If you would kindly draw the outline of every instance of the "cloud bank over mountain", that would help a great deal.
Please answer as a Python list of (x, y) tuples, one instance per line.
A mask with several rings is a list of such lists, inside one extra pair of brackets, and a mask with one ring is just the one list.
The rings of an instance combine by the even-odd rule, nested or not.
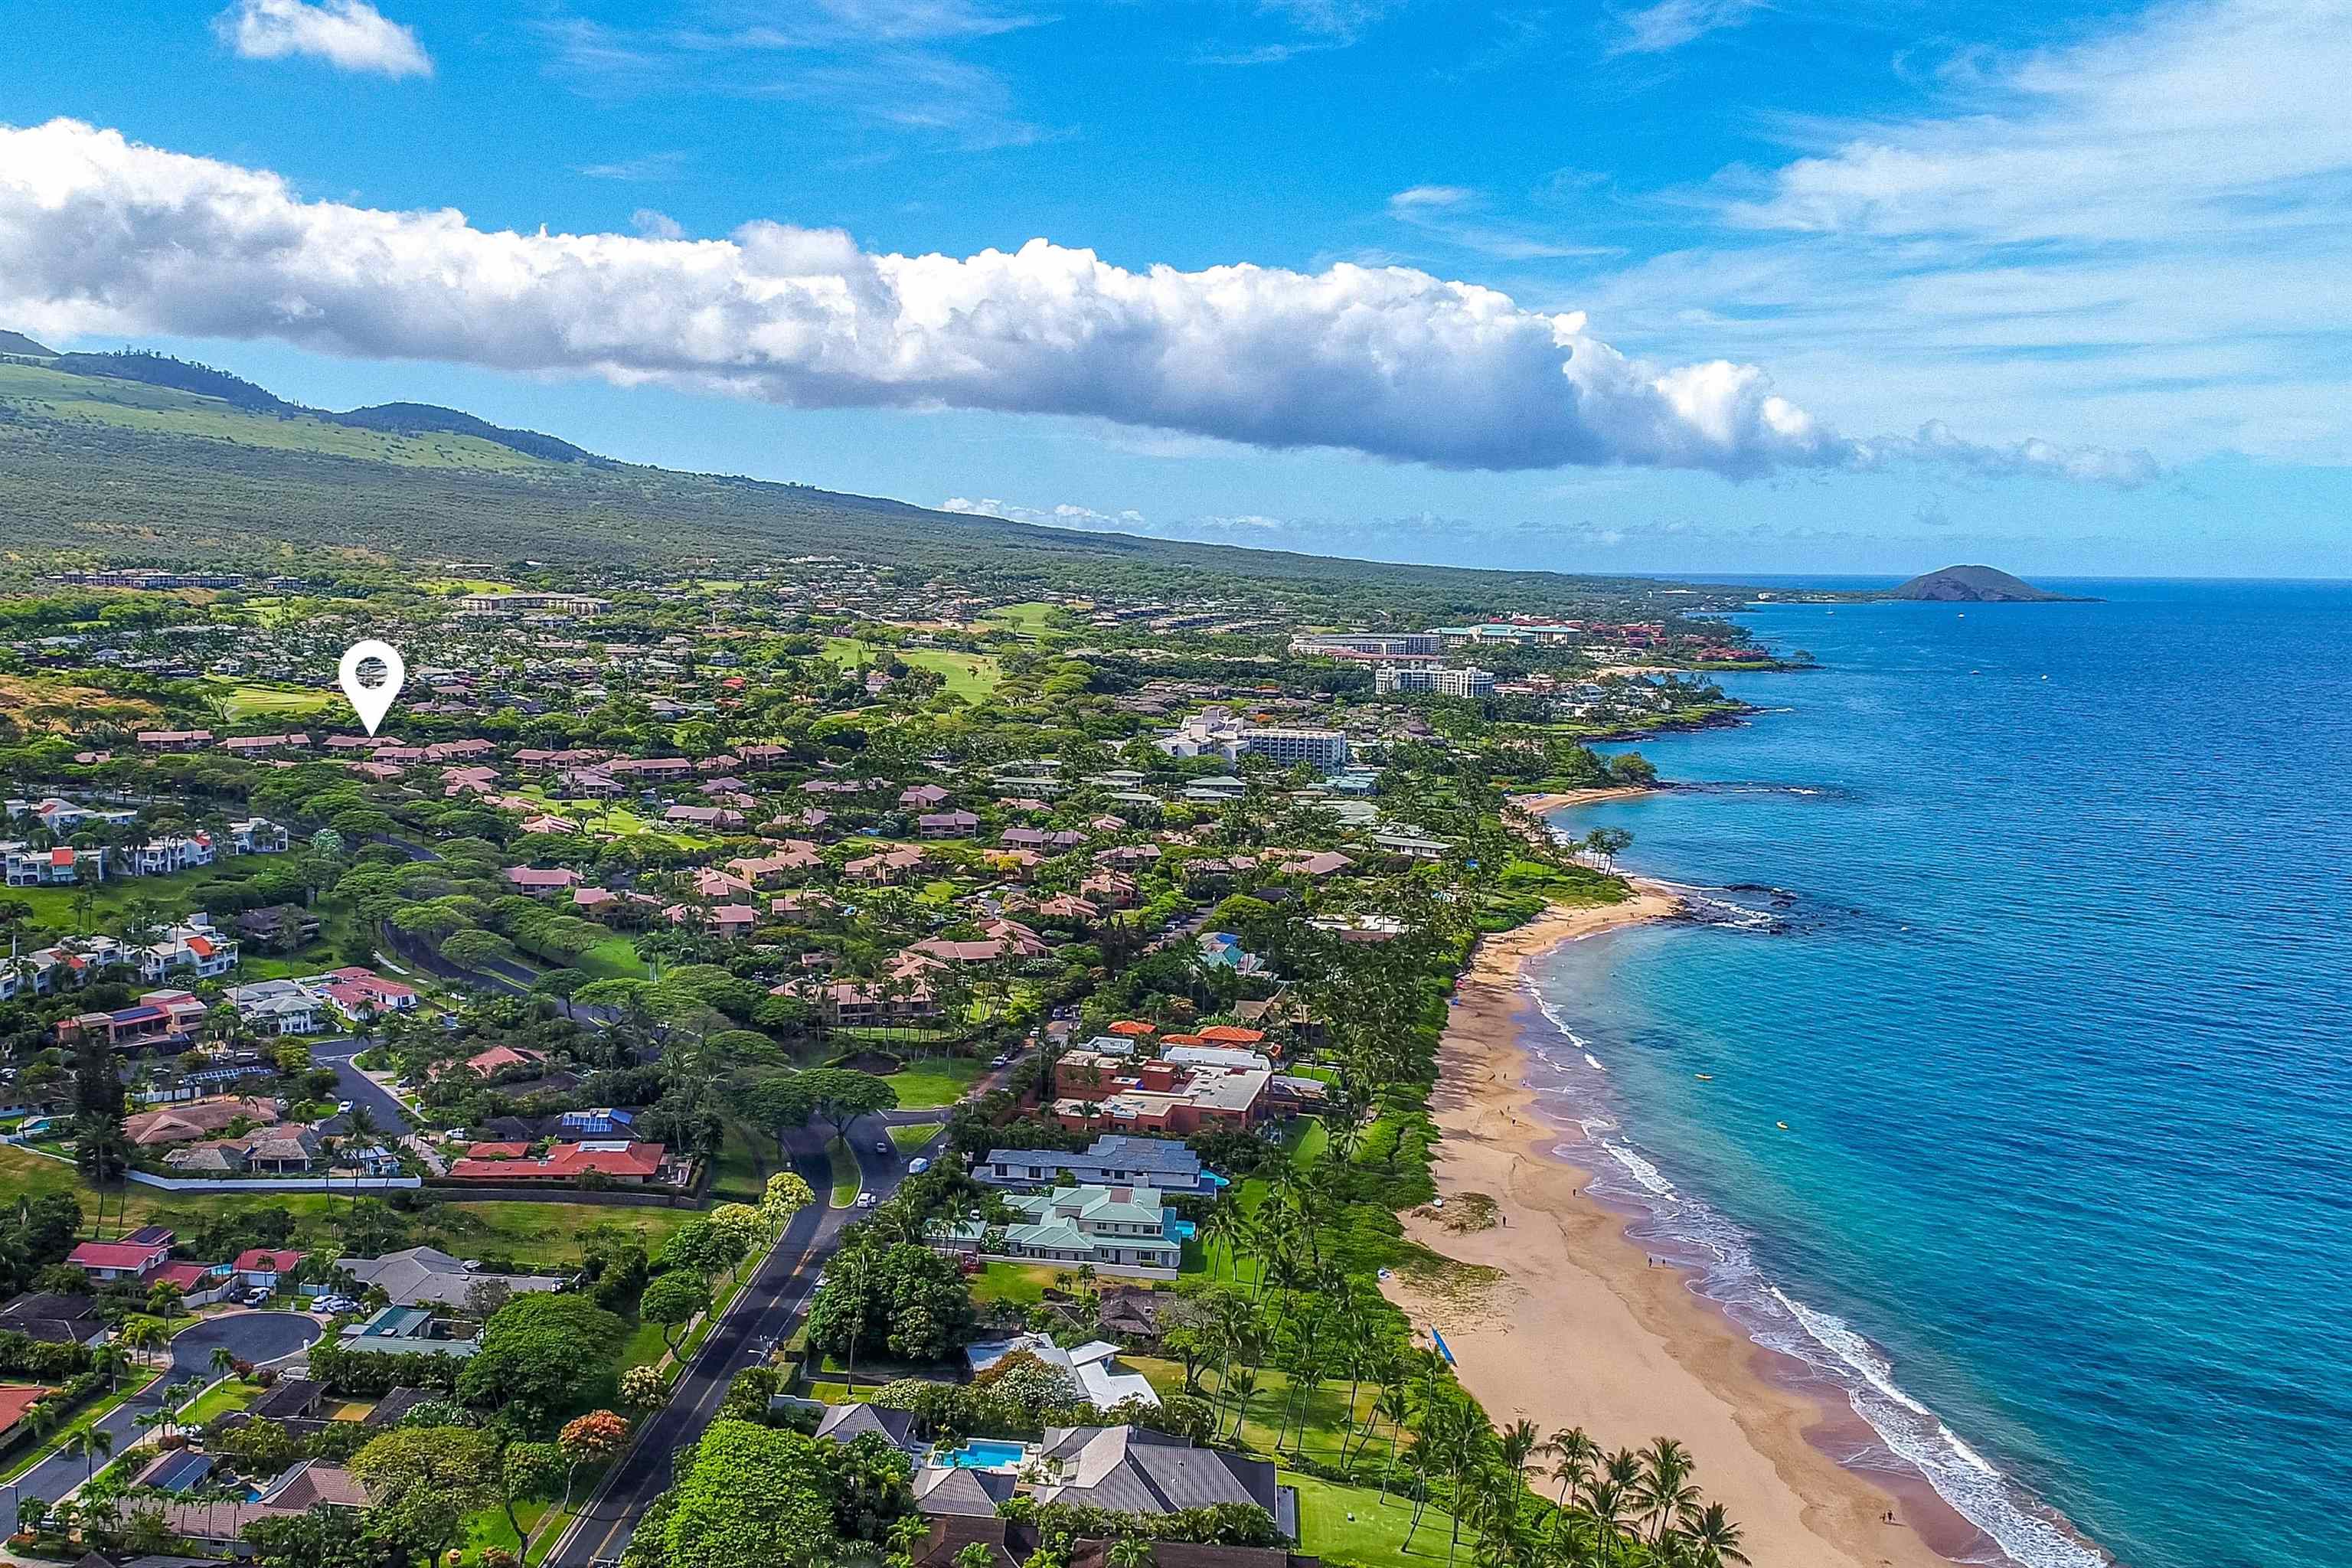
[(399, 213), (303, 198), (276, 174), (141, 145), (111, 131), (60, 120), (0, 132), (0, 321), (47, 333), (156, 331), (195, 337), (276, 340), (337, 355), (435, 360), (514, 372), (584, 374), (809, 407), (945, 407), (1094, 417), (1276, 449), (1321, 447), (1453, 469), (1531, 469), (1579, 465), (1692, 468), (1747, 479), (1781, 471), (1927, 462), (1979, 473), (2029, 473), (2132, 485), (2154, 474), (2150, 458), (2032, 441), (1988, 448), (1932, 425), (1913, 437), (1858, 437), (1835, 432), (1777, 394), (1762, 368), (1724, 360), (1653, 366), (1590, 334), (1584, 314), (1530, 311), (1502, 292), (1405, 268), (1339, 264), (1315, 274), (1247, 265), (1131, 270), (1045, 239), (963, 258), (866, 253), (845, 233), (752, 221), (722, 239), (483, 231), (454, 209)]

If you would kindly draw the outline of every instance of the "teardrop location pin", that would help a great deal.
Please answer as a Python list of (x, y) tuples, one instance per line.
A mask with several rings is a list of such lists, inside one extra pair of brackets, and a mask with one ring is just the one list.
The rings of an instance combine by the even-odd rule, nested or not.
[[(369, 736), (374, 736), (404, 686), (406, 673), (404, 659), (398, 651), (382, 640), (365, 639), (352, 645), (341, 657), (340, 684)], [(362, 667), (372, 661), (381, 667), (381, 677), (372, 682), (363, 677)]]

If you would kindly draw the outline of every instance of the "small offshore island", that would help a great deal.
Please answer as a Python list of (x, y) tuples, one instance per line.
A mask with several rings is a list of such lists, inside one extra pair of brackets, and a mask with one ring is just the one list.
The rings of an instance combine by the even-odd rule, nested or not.
[(1982, 565), (1954, 565), (1919, 575), (1880, 596), (1897, 600), (1952, 603), (2008, 604), (2042, 603), (2098, 603), (2096, 599), (2063, 595), (2043, 590), (2003, 571)]

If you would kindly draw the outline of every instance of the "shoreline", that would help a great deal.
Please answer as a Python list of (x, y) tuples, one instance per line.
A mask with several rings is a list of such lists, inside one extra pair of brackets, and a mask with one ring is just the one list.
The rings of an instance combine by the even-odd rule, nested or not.
[(1552, 811), (1608, 802), (1633, 799), (1654, 793), (1660, 786), (1633, 784), (1593, 787), (1576, 790), (1517, 794), (1507, 796), (1507, 804), (1540, 820)]
[(1454, 1233), (1426, 1209), (1401, 1215), (1409, 1237), (1465, 1267), (1430, 1275), (1398, 1272), (1381, 1289), (1422, 1330), (1440, 1329), (1456, 1359), (1456, 1373), (1499, 1425), (1526, 1416), (1545, 1432), (1580, 1425), (1607, 1451), (1672, 1436), (1693, 1451), (1696, 1483), (1742, 1527), (1744, 1553), (1760, 1568), (1950, 1568), (1954, 1563), (2006, 1562), (1995, 1542), (1943, 1500), (1922, 1475), (1853, 1468), (1839, 1460), (1878, 1444), (1843, 1391), (1800, 1363), (1757, 1344), (1732, 1317), (1696, 1292), (1696, 1267), (1646, 1251), (1627, 1232), (1641, 1215), (1590, 1194), (1591, 1173), (1552, 1152), (1565, 1136), (1538, 1117), (1521, 1034), (1534, 1010), (1520, 986), (1527, 960), (1600, 931), (1678, 916), (1684, 902), (1670, 884), (1633, 878), (1636, 897), (1615, 905), (1558, 910), (1481, 943), (1462, 980), (1444, 1038), (1432, 1113), (1442, 1133), (1433, 1173), (1442, 1195), (1483, 1192), (1497, 1203), (1499, 1225), (1486, 1230)]

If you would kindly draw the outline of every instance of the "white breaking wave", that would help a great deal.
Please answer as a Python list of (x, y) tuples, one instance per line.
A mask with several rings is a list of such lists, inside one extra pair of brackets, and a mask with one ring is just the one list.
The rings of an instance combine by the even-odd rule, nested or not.
[(1787, 1310), (1814, 1340), (1831, 1351), (1884, 1396), (1916, 1415), (1932, 1418), (1932, 1413), (1894, 1383), (1892, 1367), (1864, 1337), (1832, 1314), (1818, 1312), (1790, 1298), (1776, 1286), (1767, 1287), (1769, 1295)]
[(1630, 1173), (1642, 1186), (1654, 1194), (1680, 1202), (1675, 1187), (1653, 1163), (1624, 1144), (1604, 1142), (1601, 1145), (1605, 1152)]
[[(1900, 1385), (1890, 1360), (1863, 1334), (1836, 1315), (1805, 1305), (1771, 1282), (1755, 1258), (1745, 1231), (1700, 1196), (1685, 1194), (1637, 1148), (1607, 1136), (1622, 1125), (1590, 1104), (1572, 1121), (1585, 1141), (1554, 1152), (1595, 1172), (1594, 1192), (1649, 1209), (1652, 1217), (1635, 1227), (1654, 1226), (1655, 1237), (1700, 1248), (1717, 1260), (1699, 1285), (1701, 1295), (1723, 1307), (1758, 1344), (1801, 1361), (1833, 1382), (1892, 1457), (1925, 1479), (1946, 1504), (1974, 1525), (2020, 1568), (2115, 1568), (2112, 1557), (2073, 1533)], [(1587, 1043), (1532, 984), (1528, 991), (1558, 1033), (1581, 1051)], [(1583, 1087), (1559, 1090), (1572, 1100), (1589, 1096), (1606, 1105), (1612, 1079), (1577, 1079)], [(1591, 1158), (1596, 1149), (1609, 1157), (1596, 1165)]]
[(1595, 1071), (1605, 1071), (1603, 1065), (1596, 1057), (1588, 1052), (1584, 1056), (1585, 1060)]
[(1991, 1538), (2010, 1558), (2028, 1568), (2111, 1568), (2113, 1558), (2028, 1505), (2001, 1473), (1895, 1382), (1891, 1364), (1867, 1340), (1833, 1314), (1813, 1310), (1769, 1285), (1766, 1290), (1802, 1331), (1803, 1343), (1785, 1343), (1767, 1335), (1764, 1342), (1828, 1373), (1845, 1387), (1852, 1405), (1893, 1453), (1919, 1471), (1947, 1503)]

